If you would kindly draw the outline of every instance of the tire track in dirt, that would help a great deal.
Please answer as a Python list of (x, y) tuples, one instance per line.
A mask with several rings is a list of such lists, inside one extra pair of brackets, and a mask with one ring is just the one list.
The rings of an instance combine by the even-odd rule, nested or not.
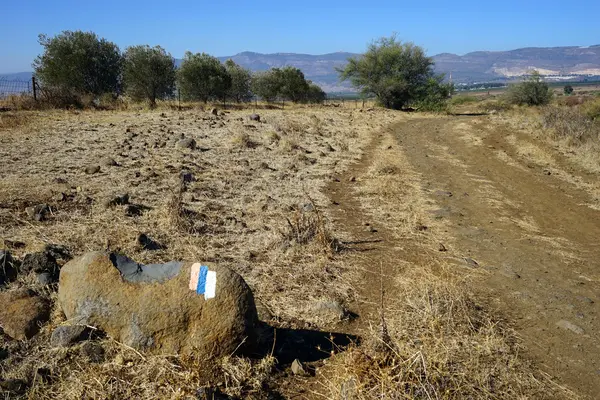
[(595, 399), (600, 390), (600, 351), (597, 297), (600, 289), (600, 271), (598, 263), (600, 256), (600, 213), (584, 205), (590, 202), (589, 194), (555, 176), (548, 175), (541, 166), (533, 166), (508, 139), (514, 133), (499, 128), (489, 129), (484, 118), (455, 118), (410, 119), (396, 127), (396, 138), (414, 169), (421, 173), (424, 184), (432, 199), (447, 212), (443, 217), (450, 225), (449, 233), (454, 253), (459, 253), (477, 262), (469, 265), (460, 259), (456, 260), (456, 267), (469, 271), (475, 269), (481, 272), (481, 284), (475, 289), (495, 307), (510, 316), (522, 338), (527, 352), (549, 373), (578, 393)]

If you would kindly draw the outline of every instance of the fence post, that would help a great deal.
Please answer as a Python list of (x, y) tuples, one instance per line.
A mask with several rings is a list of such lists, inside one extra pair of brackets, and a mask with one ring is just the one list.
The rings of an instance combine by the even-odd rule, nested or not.
[(35, 76), (32, 76), (32, 85), (34, 101), (37, 101), (37, 94), (36, 83)]

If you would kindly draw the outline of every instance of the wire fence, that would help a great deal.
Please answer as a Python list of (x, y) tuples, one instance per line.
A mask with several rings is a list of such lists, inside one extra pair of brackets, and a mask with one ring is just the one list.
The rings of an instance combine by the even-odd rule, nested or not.
[(8, 97), (18, 95), (33, 96), (33, 80), (12, 80), (0, 79), (0, 99)]

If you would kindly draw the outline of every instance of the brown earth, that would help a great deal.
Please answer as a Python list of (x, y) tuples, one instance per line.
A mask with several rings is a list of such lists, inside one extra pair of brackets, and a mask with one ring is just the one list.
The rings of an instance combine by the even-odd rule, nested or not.
[[(366, 254), (359, 263), (363, 273), (355, 310), (367, 321), (377, 323), (382, 287), (388, 297), (395, 297), (392, 281), (412, 267), (426, 264), (433, 258), (444, 258), (455, 274), (469, 276), (469, 286), (490, 311), (497, 310), (499, 318), (506, 317), (521, 338), (525, 358), (530, 359), (555, 382), (568, 388), (563, 394), (593, 399), (600, 391), (600, 348), (597, 297), (600, 279), (598, 269), (600, 222), (595, 198), (598, 175), (580, 169), (568, 156), (523, 132), (511, 129), (488, 116), (462, 117), (412, 117), (375, 136), (360, 163), (354, 165), (339, 182), (330, 185), (330, 194), (335, 208), (333, 215), (336, 226), (363, 240), (361, 245)], [(369, 198), (368, 181), (374, 177), (370, 173), (386, 152), (403, 163), (405, 173), (412, 174), (412, 194), (405, 196), (406, 201), (426, 207), (415, 212), (424, 220), (430, 215), (429, 221), (411, 221), (421, 232), (409, 237), (397, 221), (405, 221), (410, 214), (400, 206), (393, 210), (373, 197)], [(558, 389), (554, 394), (545, 391), (544, 397), (560, 397)], [(355, 326), (359, 332), (368, 329), (364, 322)], [(365, 228), (365, 221), (376, 227), (376, 232)], [(408, 265), (400, 268), (398, 260)]]

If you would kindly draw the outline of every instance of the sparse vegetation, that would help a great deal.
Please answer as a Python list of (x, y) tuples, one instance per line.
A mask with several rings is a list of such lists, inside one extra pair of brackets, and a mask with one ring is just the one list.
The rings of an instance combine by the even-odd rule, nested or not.
[(368, 96), (372, 95), (376, 96), (380, 103), (387, 108), (396, 109), (413, 106), (429, 109), (440, 108), (453, 91), (453, 85), (443, 83), (443, 76), (436, 75), (433, 70), (434, 61), (426, 55), (422, 48), (411, 43), (402, 43), (393, 36), (389, 38), (383, 37), (369, 45), (367, 51), (359, 58), (349, 59), (345, 68), (339, 70), (341, 80), (350, 80), (353, 86), (360, 90), (363, 95)]
[(552, 98), (552, 91), (548, 84), (543, 79), (541, 75), (535, 70), (526, 81), (516, 84), (510, 86), (506, 94), (507, 102), (511, 104), (534, 106), (545, 105), (549, 103)]
[(44, 49), (43, 53), (35, 59), (34, 64), (35, 74), (42, 83), (45, 95), (60, 103), (76, 102), (79, 96), (86, 95), (98, 96), (105, 93), (117, 93), (121, 74), (122, 58), (118, 47), (113, 43), (98, 37), (95, 33), (78, 31), (65, 31), (51, 38), (41, 34), (38, 41)]
[(125, 88), (125, 92), (135, 100), (148, 100), (151, 107), (156, 107), (156, 99), (164, 99), (173, 95), (175, 84), (175, 64), (172, 56), (159, 46), (152, 48), (148, 46), (134, 46), (127, 48), (124, 57), (123, 80)]

